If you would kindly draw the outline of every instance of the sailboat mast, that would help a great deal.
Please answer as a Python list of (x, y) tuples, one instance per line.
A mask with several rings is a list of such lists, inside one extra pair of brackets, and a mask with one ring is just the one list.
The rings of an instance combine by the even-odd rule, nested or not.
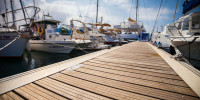
[(9, 30), (8, 25), (8, 20), (7, 9), (7, 5), (6, 0), (4, 0), (5, 10), (6, 22), (5, 22), (8, 30)]
[(15, 18), (13, 6), (13, 0), (10, 0), (11, 8), (12, 12), (12, 16), (14, 29), (16, 29)]
[(97, 6), (96, 19), (96, 24), (98, 21), (98, 6), (99, 0), (97, 0)]
[(26, 16), (22, 2), (22, 0), (20, 0), (20, 2), (23, 14), (24, 14), (24, 18), (27, 25), (27, 23)]
[(138, 0), (135, 2), (137, 2), (136, 5), (137, 3), (136, 8), (136, 23), (138, 20)]

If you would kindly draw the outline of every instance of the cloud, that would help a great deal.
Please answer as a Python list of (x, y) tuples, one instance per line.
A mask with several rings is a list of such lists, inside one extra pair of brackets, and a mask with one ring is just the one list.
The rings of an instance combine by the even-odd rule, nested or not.
[(103, 0), (103, 2), (109, 5), (115, 5), (128, 4), (129, 0)]
[[(73, 18), (74, 19), (78, 19), (87, 22), (91, 22), (95, 23), (96, 21), (96, 2), (92, 1), (90, 5), (89, 4), (89, 0), (84, 2), (79, 2), (76, 0), (35, 0), (36, 2), (36, 6), (37, 6), (42, 9), (41, 10), (39, 14), (40, 18), (42, 17), (44, 11), (45, 14), (49, 13), (55, 19), (61, 21), (65, 24), (70, 24), (70, 20)], [(102, 0), (101, 2), (100, 0), (99, 15), (98, 19), (99, 23), (102, 15), (103, 17), (103, 22), (111, 24), (112, 26), (120, 24), (123, 20), (127, 20), (129, 16), (129, 14), (132, 19), (136, 19), (135, 16), (135, 9), (134, 2), (132, 10), (131, 15), (130, 14), (131, 1), (129, 0)], [(139, 20), (144, 22), (143, 23), (147, 31), (148, 31), (152, 29), (158, 10), (158, 8), (152, 7), (145, 8), (141, 6), (139, 8)], [(161, 19), (159, 21), (169, 20), (171, 16), (168, 16), (173, 13), (173, 10), (169, 9), (170, 8), (165, 8), (162, 12), (162, 14), (159, 19)], [(24, 0), (24, 4), (27, 5), (33, 5), (33, 4), (32, 0)], [(147, 21), (149, 21), (149, 26), (147, 26)], [(23, 17), (23, 15), (19, 16), (17, 17)], [(31, 9), (28, 13), (32, 12)]]

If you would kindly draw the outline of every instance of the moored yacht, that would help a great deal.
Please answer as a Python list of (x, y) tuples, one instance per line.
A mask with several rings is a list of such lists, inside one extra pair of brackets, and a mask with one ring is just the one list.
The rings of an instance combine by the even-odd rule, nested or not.
[(68, 38), (70, 37), (68, 36), (67, 35), (68, 39), (61, 36), (63, 35), (57, 32), (57, 24), (61, 22), (53, 19), (41, 19), (43, 20), (36, 21), (33, 23), (34, 31), (34, 35), (38, 36), (37, 37), (37, 38), (30, 40), (29, 39), (31, 50), (33, 50), (46, 52), (53, 53), (69, 53), (73, 50), (76, 45), (76, 43)]
[(196, 12), (188, 15), (183, 16), (180, 18), (179, 18), (177, 22), (169, 26), (169, 31), (170, 31), (169, 35), (173, 45), (187, 58), (192, 65), (197, 67), (200, 68), (200, 34), (200, 12)]
[(173, 44), (171, 42), (169, 38), (169, 37), (168, 33), (169, 35), (169, 29), (168, 31), (169, 24), (165, 26), (163, 31), (161, 32), (156, 32), (152, 34), (151, 40), (155, 46), (157, 46), (161, 48), (168, 48), (171, 47), (169, 46)]
[[(30, 27), (24, 27), (22, 30), (20, 27), (20, 23), (28, 22), (31, 23), (31, 21), (34, 17), (34, 16), (40, 9), (36, 7), (32, 6), (30, 6), (24, 7), (23, 2), (22, 0), (16, 1), (16, 2), (13, 0), (1, 0), (0, 3), (0, 11), (1, 9), (0, 18), (0, 57), (21, 57), (23, 53), (25, 48), (28, 41), (31, 37), (31, 32), (29, 28)], [(27, 15), (28, 14), (23, 11), (26, 10), (31, 10), (29, 9), (33, 9), (35, 10), (33, 15), (32, 18), (28, 18)], [(20, 18), (16, 17), (17, 13), (19, 17), (19, 15), (23, 15), (24, 18)], [(21, 5), (20, 8), (16, 8), (20, 6), (17, 6), (15, 5)], [(8, 5), (9, 4), (11, 5)]]
[(143, 32), (147, 32), (146, 31), (143, 25), (142, 26), (142, 22), (138, 22), (130, 18), (129, 17), (128, 21), (121, 22), (120, 25), (115, 25), (114, 27), (115, 29), (119, 29), (121, 31), (119, 35), (120, 35), (120, 37), (126, 41), (137, 41), (141, 36)]

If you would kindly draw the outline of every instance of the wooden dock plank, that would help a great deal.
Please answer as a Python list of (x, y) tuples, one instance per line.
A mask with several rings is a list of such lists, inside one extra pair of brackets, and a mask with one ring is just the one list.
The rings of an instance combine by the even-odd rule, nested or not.
[(0, 97), (4, 100), (15, 100), (13, 98), (6, 94), (4, 94)]
[(138, 61), (142, 63), (154, 64), (154, 65), (158, 64), (159, 65), (167, 65), (167, 64), (164, 60), (160, 60), (150, 59), (146, 60), (145, 58), (141, 58), (139, 59), (138, 57), (130, 58), (132, 57), (128, 58), (124, 58), (123, 56), (124, 56), (126, 55), (122, 55), (122, 57), (117, 57), (112, 55), (113, 56), (105, 56), (107, 57), (103, 56), (95, 57), (98, 59), (114, 59), (124, 61)]
[(145, 68), (145, 64), (144, 67), (137, 67), (142, 65), (139, 65), (135, 64), (133, 65), (134, 64), (131, 65), (116, 63), (104, 61), (103, 62), (101, 61), (93, 61), (91, 60), (86, 63), (90, 62), (93, 63), (97, 64), (95, 63), (99, 64), (111, 66), (118, 66), (131, 69), (135, 69), (144, 71), (151, 72), (156, 73), (154, 74), (158, 73), (166, 75), (170, 75), (177, 76), (179, 75), (175, 74), (167, 73), (161, 70), (157, 70), (149, 68)]
[(187, 87), (189, 86), (187, 84), (186, 85), (184, 81), (176, 80), (165, 79), (163, 78), (151, 76), (138, 74), (129, 72), (127, 72), (119, 70), (105, 68), (99, 67), (93, 66), (95, 67), (83, 66), (86, 68), (100, 71), (104, 72), (117, 74), (127, 76), (133, 76), (137, 78), (149, 80), (153, 80), (154, 81), (166, 83), (170, 84), (174, 84)]
[[(134, 100), (132, 99), (144, 100), (169, 99), (167, 100), (178, 99), (195, 100), (199, 100), (199, 97), (191, 89), (165, 61), (148, 43), (142, 42), (134, 42), (120, 47), (110, 51), (106, 53), (104, 50), (103, 54), (98, 53), (98, 56), (89, 55), (92, 57), (86, 61), (86, 60), (81, 59), (85, 62), (79, 62), (81, 67), (68, 69), (68, 67), (59, 71), (58, 70), (52, 75), (46, 76), (41, 79), (32, 82), (8, 92), (0, 95), (0, 100), (16, 100), (29, 99), (34, 100), (43, 99), (54, 100), (58, 99), (61, 100), (65, 99), (72, 100), (70, 99), (81, 100), (92, 100), (90, 99), (101, 100), (117, 99), (126, 100)], [(62, 65), (58, 64), (54, 64), (53, 67), (50, 66), (49, 68), (53, 68), (59, 66), (63, 68), (69, 65), (63, 60)]]
[[(132, 92), (146, 95), (152, 97), (157, 97), (161, 99), (166, 99), (164, 98), (171, 99), (182, 99), (182, 97), (183, 95), (185, 99), (195, 99), (195, 97), (188, 95), (180, 94), (167, 91), (165, 91), (158, 89), (148, 87), (140, 85), (127, 83), (121, 81), (113, 80), (105, 78), (95, 76), (87, 74), (75, 72), (70, 72), (72, 73), (68, 73), (64, 75), (59, 76), (59, 77), (66, 78), (65, 75), (69, 75), (68, 76), (77, 78), (86, 80), (91, 82), (91, 81), (96, 83), (101, 84), (112, 87), (116, 87), (123, 90)], [(190, 90), (192, 95), (193, 92)], [(151, 84), (150, 82), (147, 84)]]
[(15, 91), (21, 95), (23, 95), (25, 98), (33, 100), (38, 100), (38, 99), (25, 91), (24, 91), (19, 88), (14, 90)]
[(158, 70), (168, 72), (172, 74), (178, 75), (176, 73), (172, 71), (173, 70), (168, 68), (165, 70), (164, 68), (162, 69), (161, 70), (162, 66), (166, 66), (168, 65), (164, 65), (154, 64), (146, 63), (135, 61), (126, 61), (115, 59), (107, 59), (109, 58), (99, 59), (96, 58), (92, 60), (105, 62), (112, 63), (120, 64), (127, 65), (137, 65), (137, 67), (145, 68)]
[(37, 99), (49, 100), (47, 99), (50, 97), (44, 97), (43, 94), (39, 94), (39, 93), (33, 91), (33, 89), (29, 90), (31, 89), (28, 89), (25, 85), (24, 87), (20, 87), (21, 90), (29, 94), (30, 95), (31, 95)]
[(28, 85), (24, 86), (24, 87), (34, 92), (35, 93), (36, 93), (42, 96), (43, 97), (44, 97), (49, 100), (56, 100), (56, 98), (54, 98), (54, 97), (43, 92), (29, 85)]
[(155, 76), (165, 78), (169, 78), (173, 79), (182, 80), (178, 75), (172, 75), (165, 73), (167, 74), (163, 73), (155, 72), (155, 71), (153, 72), (149, 70), (145, 69), (147, 70), (144, 70), (136, 68), (136, 66), (133, 67), (133, 64), (132, 66), (124, 65), (115, 64), (109, 63), (95, 62), (85, 62), (84, 65), (95, 66), (100, 67), (104, 67), (112, 69), (120, 70), (125, 71), (136, 73), (145, 74), (151, 76)]
[(60, 100), (67, 99), (54, 93), (43, 88), (36, 85), (32, 83), (30, 83), (29, 86), (31, 86), (31, 87), (36, 89), (51, 96), (55, 97), (55, 98)]
[[(48, 83), (46, 81), (40, 80), (38, 81), (35, 82), (35, 83), (43, 87), (47, 88), (47, 89), (55, 92), (65, 97), (65, 98), (74, 99), (80, 100), (81, 98), (80, 98), (74, 95), (77, 95), (72, 93), (72, 92), (66, 90), (61, 87), (56, 86)], [(83, 98), (85, 97), (81, 97)]]
[(5, 93), (16, 100), (25, 100), (16, 94), (12, 92), (7, 92), (9, 93)]
[[(48, 83), (49, 86), (54, 86), (62, 88), (65, 92), (68, 91), (69, 91), (69, 94), (75, 95), (75, 97), (82, 99), (106, 99), (104, 100), (109, 99), (95, 94), (93, 94), (89, 92), (79, 89), (75, 87), (73, 87), (71, 86), (60, 82), (49, 78), (45, 78), (45, 79), (39, 81), (43, 82)], [(42, 85), (45, 87), (46, 87), (46, 85)]]
[[(191, 95), (195, 96), (193, 92), (190, 88), (186, 87), (177, 86), (175, 83), (174, 85), (162, 83), (146, 80), (139, 79), (131, 77), (122, 76), (118, 75), (114, 75), (109, 73), (100, 72), (92, 70), (86, 69), (82, 69), (81, 68), (77, 69), (78, 72), (83, 73), (84, 73), (97, 76), (100, 77), (108, 78), (113, 80), (117, 80), (119, 81), (131, 83), (135, 84), (142, 85), (149, 87), (152, 87), (158, 89), (162, 89), (168, 91), (176, 92), (178, 93), (182, 93), (187, 95)], [(64, 72), (63, 73), (69, 74), (71, 73)]]
[(109, 97), (115, 99), (131, 100), (136, 99), (156, 99), (154, 98), (143, 95), (136, 94), (125, 91), (120, 90), (118, 89), (105, 86), (91, 82), (87, 81), (72, 77), (68, 76), (63, 77), (62, 78), (63, 74), (56, 73), (58, 74), (56, 74), (52, 76), (49, 76), (52, 78), (63, 82), (69, 84), (77, 86), (86, 90), (92, 91), (92, 92), (104, 95), (104, 96)]

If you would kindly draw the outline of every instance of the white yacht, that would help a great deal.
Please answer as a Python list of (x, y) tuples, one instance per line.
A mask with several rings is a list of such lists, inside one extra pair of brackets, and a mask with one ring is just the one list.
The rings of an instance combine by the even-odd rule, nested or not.
[(167, 25), (163, 28), (165, 29), (161, 32), (156, 32), (152, 34), (152, 36), (151, 40), (155, 46), (157, 46), (161, 48), (169, 48), (170, 46), (171, 45), (172, 45), (171, 41), (170, 41), (168, 33), (169, 33), (168, 27), (170, 26), (168, 25)]
[(110, 27), (111, 27), (111, 25), (106, 23), (97, 23), (93, 25), (97, 27), (100, 26), (100, 27), (101, 28), (97, 29), (98, 33), (100, 33), (102, 36), (104, 40), (104, 44), (112, 46), (120, 45), (121, 44), (121, 40), (119, 36), (115, 31), (116, 30), (112, 28), (108, 28), (104, 29), (105, 26)]
[[(97, 25), (93, 23), (86, 23), (80, 22), (83, 23), (83, 28), (84, 34), (77, 34), (78, 32), (76, 31), (76, 35), (74, 35), (74, 37), (84, 39), (84, 41), (86, 40), (90, 40), (91, 42), (88, 47), (88, 49), (103, 49), (110, 48), (110, 45), (107, 45), (105, 44), (106, 38), (105, 39), (106, 35), (105, 34), (101, 34), (96, 27)], [(92, 27), (88, 27), (84, 24), (90, 25)]]
[(125, 21), (120, 23), (120, 25), (115, 25), (114, 28), (116, 29), (118, 29), (122, 32), (119, 34), (121, 38), (127, 41), (136, 41), (140, 38), (142, 33), (147, 31), (145, 30), (144, 26), (143, 28), (142, 22), (138, 22), (130, 18), (128, 20), (130, 21), (126, 22)]
[(57, 24), (61, 22), (56, 20), (50, 19), (42, 19), (44, 20), (40, 20), (33, 23), (34, 27), (34, 35), (38, 35), (38, 37), (34, 39), (30, 40), (29, 39), (31, 50), (33, 50), (46, 52), (53, 53), (69, 53), (73, 50), (76, 45), (77, 44), (73, 41), (69, 39), (69, 36), (65, 37), (61, 34), (57, 33)]
[(181, 19), (180, 17), (176, 23), (170, 25), (169, 28), (170, 33), (169, 34), (171, 40), (173, 45), (188, 59), (191, 64), (195, 66), (200, 67), (200, 33), (200, 12), (196, 12), (188, 15), (182, 16)]

